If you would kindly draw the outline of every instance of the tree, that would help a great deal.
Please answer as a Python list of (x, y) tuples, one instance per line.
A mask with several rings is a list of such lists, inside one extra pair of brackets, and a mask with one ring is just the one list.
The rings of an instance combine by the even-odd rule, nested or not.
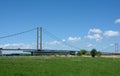
[(77, 53), (78, 56), (81, 56), (81, 54), (79, 50)]
[(88, 52), (84, 49), (80, 50), (81, 55), (84, 55)]
[(1, 56), (2, 52), (0, 49), (0, 54)]
[(96, 57), (95, 56), (97, 52), (96, 49), (92, 49), (90, 53), (92, 57)]
[(99, 57), (103, 54), (99, 51), (97, 53), (98, 58)]

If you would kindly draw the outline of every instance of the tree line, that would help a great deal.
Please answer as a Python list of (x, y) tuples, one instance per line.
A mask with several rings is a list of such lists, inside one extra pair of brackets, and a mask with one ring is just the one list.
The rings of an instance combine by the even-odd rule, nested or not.
[(93, 49), (90, 51), (88, 51), (84, 49), (83, 49), (79, 51), (78, 51), (77, 55), (79, 56), (84, 55), (92, 55), (90, 56), (95, 57), (97, 55), (99, 57), (103, 54), (101, 52), (96, 50), (97, 49)]

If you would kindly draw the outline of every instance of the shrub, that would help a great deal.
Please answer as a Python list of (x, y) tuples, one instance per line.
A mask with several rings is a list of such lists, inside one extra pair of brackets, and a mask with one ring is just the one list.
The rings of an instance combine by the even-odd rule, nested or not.
[(81, 56), (81, 52), (79, 50), (77, 53), (78, 56)]
[(98, 58), (99, 57), (103, 54), (99, 51), (97, 53)]
[(92, 49), (90, 53), (92, 57), (96, 57), (95, 56), (97, 52), (96, 49)]
[(0, 55), (2, 55), (2, 51), (0, 49)]
[(87, 51), (83, 49), (81, 50), (80, 51), (81, 55), (85, 55), (87, 52)]

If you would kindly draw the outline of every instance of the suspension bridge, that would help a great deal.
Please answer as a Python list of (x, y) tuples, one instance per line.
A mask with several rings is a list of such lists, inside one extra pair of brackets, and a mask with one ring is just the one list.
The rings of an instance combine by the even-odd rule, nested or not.
[[(43, 33), (46, 34), (53, 39), (57, 41), (61, 41), (61, 38), (58, 37), (52, 33), (41, 27), (36, 27), (38, 28), (35, 28), (25, 31), (13, 34), (11, 34), (4, 36), (0, 37), (0, 40), (10, 38), (14, 38), (15, 36), (22, 35), (26, 33), (28, 33), (32, 31), (35, 31), (36, 37), (34, 37), (36, 41), (35, 45), (36, 47), (31, 49), (29, 48), (26, 49), (24, 48), (19, 47), (15, 49), (16, 48), (8, 48), (0, 47), (0, 51), (21, 51), (31, 53), (31, 55), (52, 55), (56, 54), (54, 55), (59, 54), (64, 54), (65, 55), (70, 54), (74, 55), (76, 51), (80, 50), (81, 49), (77, 47), (65, 42), (62, 42), (62, 44), (71, 48), (76, 49), (78, 50), (64, 50), (50, 49), (43, 48), (43, 41), (44, 37), (43, 39)], [(114, 47), (115, 45), (114, 51), (115, 49), (115, 53), (118, 53), (118, 49), (119, 49), (118, 43), (115, 43)], [(106, 50), (105, 48), (104, 50)]]
[[(56, 55), (57, 54), (62, 55), (60, 54), (64, 55), (62, 54), (66, 55), (69, 54), (74, 55), (76, 51), (74, 50), (59, 50), (47, 49), (43, 48), (43, 32), (47, 33), (48, 35), (54, 39), (60, 41), (58, 40), (62, 40), (60, 38), (51, 33), (45, 29), (43, 29), (42, 27), (39, 27), (25, 31), (13, 34), (8, 35), (6, 36), (0, 37), (0, 39), (5, 39), (6, 37), (6, 39), (10, 37), (13, 37), (24, 34), (25, 33), (26, 33), (36, 30), (36, 48), (32, 49), (28, 49), (30, 48), (26, 49), (22, 48), (21, 50), (21, 47), (20, 47), (16, 49), (12, 48), (13, 49), (9, 48), (4, 48), (0, 47), (0, 51), (19, 51), (28, 52), (32, 54), (30, 55)], [(80, 50), (79, 49), (79, 48), (70, 44), (69, 44), (65, 42), (62, 44), (72, 48)]]

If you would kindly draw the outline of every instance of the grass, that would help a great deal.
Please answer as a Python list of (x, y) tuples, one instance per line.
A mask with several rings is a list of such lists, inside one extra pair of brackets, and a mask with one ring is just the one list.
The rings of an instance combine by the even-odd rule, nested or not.
[(76, 57), (60, 57), (44, 56), (28, 56), (12, 57), (2, 57), (1, 55), (0, 60), (0, 76), (119, 76), (120, 74), (120, 59), (110, 58), (92, 58)]

